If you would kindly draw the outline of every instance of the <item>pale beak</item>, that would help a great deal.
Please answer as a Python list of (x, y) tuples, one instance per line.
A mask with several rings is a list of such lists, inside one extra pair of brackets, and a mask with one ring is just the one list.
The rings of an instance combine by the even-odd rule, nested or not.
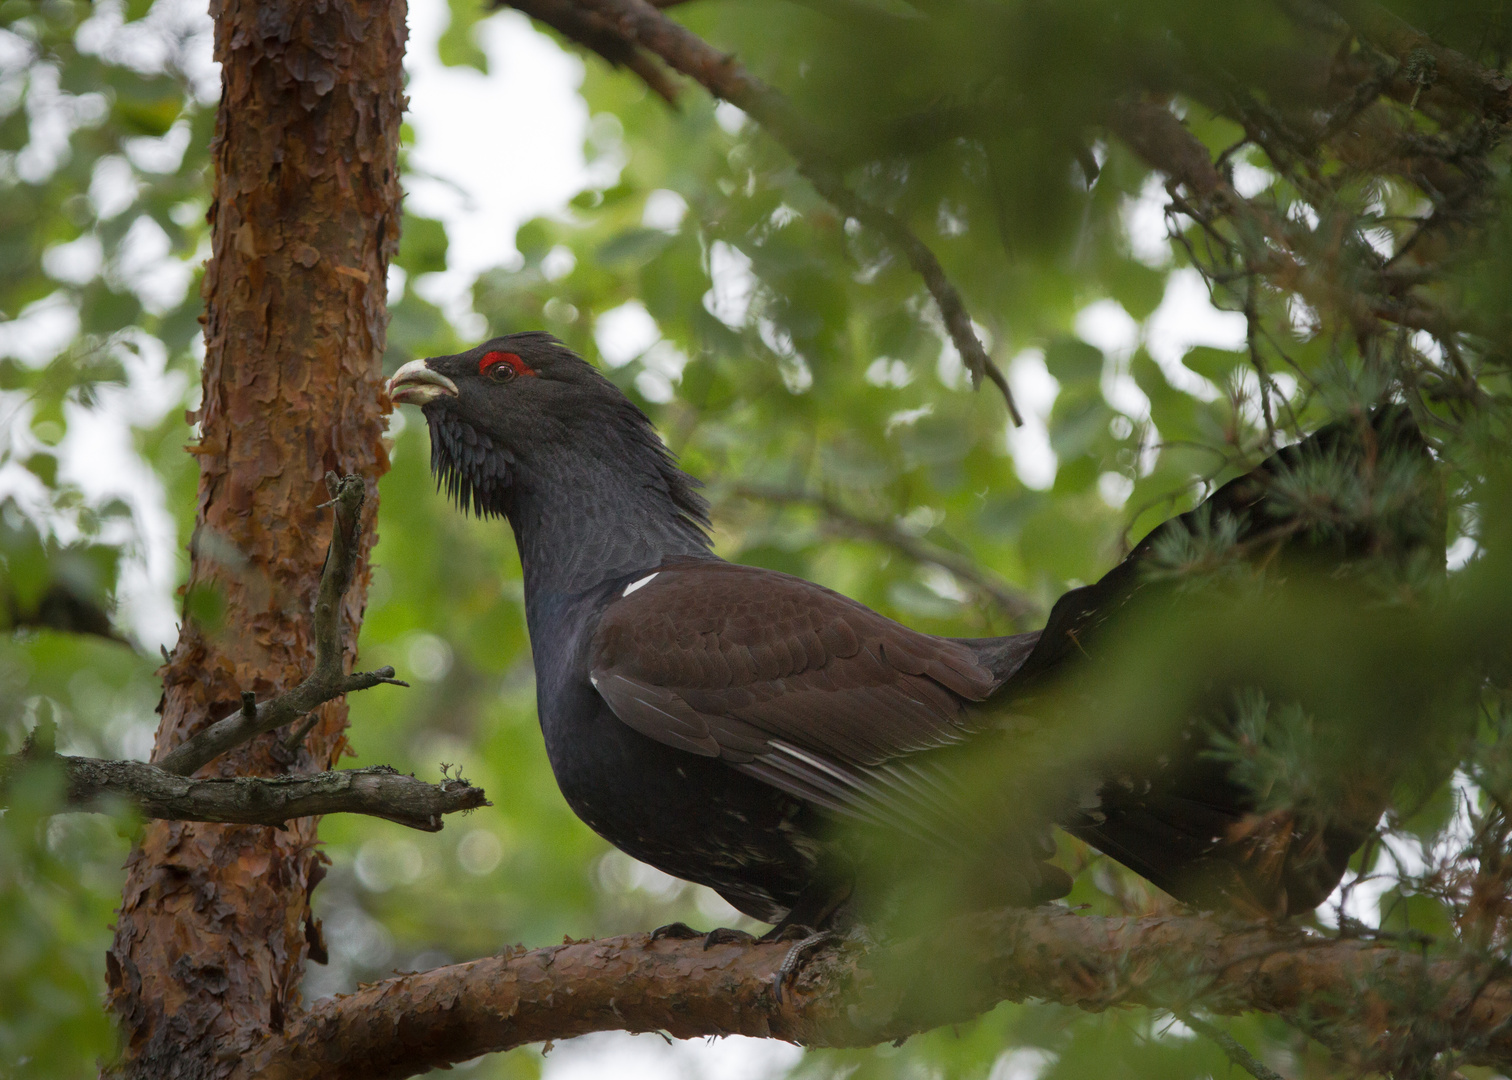
[(409, 403), (423, 406), (443, 396), (457, 397), (458, 391), (452, 380), (428, 367), (424, 359), (410, 361), (398, 369), (387, 384), (388, 393), (395, 404)]

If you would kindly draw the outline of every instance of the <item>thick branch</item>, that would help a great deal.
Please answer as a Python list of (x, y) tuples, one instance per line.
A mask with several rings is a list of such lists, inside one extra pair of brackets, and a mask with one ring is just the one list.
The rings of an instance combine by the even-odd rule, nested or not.
[(1512, 79), (1499, 71), (1483, 67), (1457, 51), (1441, 45), (1394, 13), (1370, 0), (1326, 0), (1358, 34), (1398, 60), (1405, 76), (1407, 69), (1414, 66), (1424, 69), (1418, 77), (1422, 85), (1441, 83), (1482, 115), (1499, 123), (1512, 121)]
[(1023, 423), (1005, 378), (986, 352), (973, 327), (963, 300), (930, 248), (897, 215), (862, 198), (844, 183), (841, 172), (825, 149), (825, 136), (788, 104), (782, 94), (755, 77), (731, 56), (720, 52), (692, 32), (659, 12), (648, 0), (506, 0), (512, 5), (613, 60), (617, 59), (602, 46), (605, 33), (616, 33), (630, 51), (645, 50), (676, 70), (700, 82), (711, 94), (739, 107), (759, 123), (790, 152), (818, 192), (845, 215), (878, 232), (903, 253), (935, 299), (946, 329), (977, 386), (985, 376), (1000, 390), (1015, 425)]
[(869, 518), (856, 514), (821, 494), (741, 485), (733, 488), (733, 494), (740, 498), (782, 505), (806, 506), (817, 510), (826, 521), (852, 536), (885, 545), (916, 562), (939, 567), (971, 586), (993, 603), (1010, 620), (1016, 623), (1039, 612), (1040, 608), (1028, 595), (1014, 588), (973, 560), (915, 536), (890, 520)]
[(811, 960), (782, 1006), (773, 998), (771, 977), (787, 952), (787, 944), (714, 946), (633, 935), (501, 955), (367, 985), (354, 994), (321, 1002), (241, 1063), (236, 1076), (284, 1080), (400, 1077), (521, 1044), (603, 1030), (664, 1031), (681, 1038), (733, 1034), (780, 1038), (811, 1046), (868, 1046), (970, 1018), (1002, 1001), (1041, 1000), (1093, 1010), (1137, 1004), (1188, 1012), (1193, 1005), (1221, 1015), (1255, 1010), (1282, 1015), (1327, 1040), (1358, 1069), (1390, 1071), (1409, 1053), (1455, 1045), (1469, 1062), (1505, 1067), (1512, 1055), (1512, 980), (1476, 961), (1434, 960), (1369, 941), (1327, 939), (1275, 924), (1239, 926), (1208, 917), (1094, 918), (1050, 907), (984, 914), (954, 921), (938, 934), (872, 949), (850, 944)]
[(442, 830), (442, 815), (489, 805), (483, 790), (459, 778), (432, 785), (385, 766), (276, 777), (186, 778), (145, 762), (96, 759), (24, 752), (0, 759), (0, 805), (13, 777), (24, 767), (57, 767), (65, 774), (65, 806), (75, 810), (97, 810), (112, 802), (130, 804), (146, 817), (158, 819), (279, 826), (292, 819), (334, 813), (354, 813), (383, 818), (408, 827), (431, 832)]
[(262, 734), (298, 720), (321, 705), (343, 695), (382, 684), (407, 685), (394, 679), (395, 671), (387, 666), (372, 672), (345, 674), (341, 637), (340, 612), (342, 599), (349, 588), (361, 549), (359, 544), (361, 512), (365, 496), (365, 484), (361, 477), (350, 475), (339, 479), (331, 472), (326, 478), (336, 519), (323, 570), (314, 615), (315, 667), (296, 688), (256, 705), (247, 700), (242, 708), (182, 743), (156, 764), (166, 772), (188, 776), (219, 755)]

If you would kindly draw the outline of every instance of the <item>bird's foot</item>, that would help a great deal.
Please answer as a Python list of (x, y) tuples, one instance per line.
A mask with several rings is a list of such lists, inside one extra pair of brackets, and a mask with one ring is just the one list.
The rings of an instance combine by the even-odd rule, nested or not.
[(839, 935), (829, 931), (814, 932), (809, 928), (794, 926), (784, 928), (784, 934), (772, 940), (790, 940), (789, 934), (798, 931), (806, 933), (791, 946), (772, 979), (774, 997), (779, 1006), (783, 1001), (784, 987), (794, 980), (804, 961), (806, 955), (824, 944), (840, 940)]
[(751, 934), (738, 929), (721, 927), (711, 930), (704, 937), (704, 949), (706, 950), (717, 945), (726, 944), (753, 944), (755, 940)]
[(704, 935), (681, 921), (661, 926), (650, 932), (650, 940), (655, 941), (664, 939), (681, 940), (690, 940)]
[(682, 922), (674, 922), (657, 928), (651, 932), (649, 936), (651, 941), (666, 939), (677, 940), (690, 940), (702, 938), (704, 950), (723, 944), (751, 944), (756, 940), (747, 932), (732, 928), (717, 928), (706, 933), (697, 930)]

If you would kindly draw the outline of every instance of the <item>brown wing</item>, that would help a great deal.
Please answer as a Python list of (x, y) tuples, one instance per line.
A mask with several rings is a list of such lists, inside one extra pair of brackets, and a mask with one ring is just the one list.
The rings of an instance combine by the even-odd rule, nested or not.
[(692, 753), (719, 757), (741, 771), (835, 812), (924, 836), (952, 839), (949, 823), (958, 807), (950, 779), (935, 762), (907, 760), (916, 752), (958, 743), (973, 731), (966, 703), (984, 699), (999, 681), (967, 644), (914, 632), (830, 590), (781, 573), (711, 561), (676, 564), (628, 584), (606, 610), (592, 643), (591, 675), (596, 688), (623, 722), (650, 738)]

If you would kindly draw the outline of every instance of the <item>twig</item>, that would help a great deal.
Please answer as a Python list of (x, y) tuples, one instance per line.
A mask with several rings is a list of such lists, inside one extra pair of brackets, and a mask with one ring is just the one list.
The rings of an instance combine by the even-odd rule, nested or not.
[(184, 742), (155, 764), (165, 772), (188, 776), (223, 753), (266, 732), (296, 721), (325, 703), (343, 695), (382, 684), (406, 686), (389, 666), (370, 672), (345, 674), (340, 612), (342, 600), (352, 580), (360, 550), (358, 542), (365, 484), (361, 477), (350, 475), (340, 479), (328, 472), (326, 480), (335, 514), (335, 523), (320, 582), (313, 623), (316, 656), (314, 670), (296, 687), (252, 707), (245, 693), (242, 708)]
[[(484, 791), (457, 776), (434, 786), (386, 766), (277, 777), (189, 778), (190, 774), (220, 754), (256, 736), (299, 719), (342, 694), (384, 683), (405, 686), (388, 667), (366, 673), (344, 674), (341, 607), (359, 556), (360, 522), (366, 487), (361, 477), (326, 475), (336, 519), (318, 590), (313, 623), (316, 658), (313, 672), (294, 689), (258, 704), (253, 693), (243, 692), (238, 710), (182, 744), (157, 764), (56, 755), (51, 719), (40, 721), (19, 753), (0, 759), (0, 806), (10, 782), (24, 768), (39, 766), (60, 768), (66, 780), (65, 804), (71, 809), (94, 810), (113, 800), (131, 805), (148, 818), (278, 826), (291, 819), (341, 812), (375, 816), (424, 831), (440, 831), (443, 815), (488, 805)], [(311, 730), (313, 715), (285, 744), (292, 747)]]
[(822, 160), (800, 160), (800, 168), (823, 196), (846, 215), (877, 232), (902, 251), (932, 295), (951, 338), (978, 387), (984, 375), (1000, 390), (1014, 426), (1022, 426), (1023, 421), (1005, 377), (987, 353), (976, 333), (963, 300), (931, 249), (896, 215), (863, 199), (844, 184), (837, 170)]
[(816, 190), (844, 214), (879, 233), (903, 252), (934, 298), (946, 328), (977, 387), (985, 376), (1001, 391), (1014, 425), (1023, 424), (1008, 384), (976, 334), (962, 298), (932, 251), (897, 215), (862, 198), (845, 184), (827, 149), (825, 136), (793, 109), (782, 94), (755, 77), (731, 56), (720, 52), (643, 0), (506, 0), (512, 6), (556, 28), (605, 56), (609, 55), (600, 45), (604, 33), (616, 33), (630, 51), (644, 50), (703, 85), (711, 94), (739, 107), (759, 123), (791, 153)]
[(1015, 589), (969, 558), (914, 536), (890, 520), (869, 518), (852, 512), (830, 498), (817, 493), (743, 485), (731, 488), (731, 494), (739, 498), (782, 505), (800, 505), (815, 508), (828, 520), (852, 535), (888, 546), (916, 562), (937, 566), (970, 585), (992, 602), (1014, 625), (1041, 612), (1040, 608), (1027, 594)]
[(1231, 1062), (1259, 1080), (1286, 1080), (1282, 1076), (1254, 1057), (1249, 1050), (1217, 1025), (1201, 1020), (1189, 1013), (1179, 1013), (1178, 1018), (1194, 1031), (1218, 1045)]
[(1250, 361), (1258, 379), (1258, 389), (1267, 436), (1266, 449), (1273, 449), (1276, 444), (1276, 429), (1271, 404), (1271, 398), (1274, 386), (1259, 348), (1258, 335), (1260, 324), (1256, 294), (1257, 286), (1253, 275), (1246, 282), (1243, 313), (1246, 321), (1246, 343)]
[(433, 832), (441, 830), (443, 815), (490, 805), (483, 790), (457, 777), (433, 785), (385, 766), (276, 777), (187, 778), (148, 763), (125, 760), (101, 760), (25, 750), (0, 760), (0, 806), (12, 779), (25, 767), (54, 767), (62, 770), (66, 782), (65, 804), (72, 810), (103, 810), (112, 801), (128, 804), (148, 818), (277, 826), (295, 818), (336, 813), (353, 813), (382, 818), (418, 830)]
[[(1238, 193), (1213, 163), (1205, 146), (1164, 106), (1151, 102), (1125, 99), (1117, 103), (1108, 116), (1111, 129), (1152, 167), (1166, 174), (1173, 182), (1186, 187), (1193, 200), (1214, 207), (1217, 214), (1234, 220), (1236, 233), (1246, 241), (1247, 266), (1235, 279), (1255, 274), (1266, 276), (1320, 310), (1337, 310), (1362, 331), (1374, 330), (1382, 321), (1428, 331), (1443, 340), (1454, 336), (1457, 321), (1425, 299), (1399, 300), (1383, 286), (1375, 294), (1334, 281), (1327, 264), (1299, 258), (1294, 227)], [(1221, 245), (1232, 245), (1213, 228), (1212, 219), (1190, 204), (1178, 202), (1178, 208), (1199, 222)]]

